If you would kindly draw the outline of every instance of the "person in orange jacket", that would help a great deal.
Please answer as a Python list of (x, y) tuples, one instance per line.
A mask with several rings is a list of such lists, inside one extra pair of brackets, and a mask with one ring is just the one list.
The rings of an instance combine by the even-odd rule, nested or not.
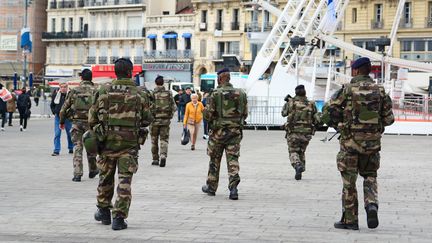
[(187, 127), (190, 132), (191, 136), (191, 150), (195, 150), (195, 145), (200, 125), (203, 118), (203, 112), (204, 108), (203, 104), (199, 101), (198, 100), (198, 95), (196, 94), (192, 94), (191, 97), (191, 102), (189, 102), (186, 106), (184, 118), (183, 123), (185, 128)]

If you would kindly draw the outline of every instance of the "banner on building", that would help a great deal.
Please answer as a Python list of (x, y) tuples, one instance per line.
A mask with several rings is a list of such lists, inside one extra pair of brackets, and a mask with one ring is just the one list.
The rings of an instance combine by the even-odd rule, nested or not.
[(190, 71), (191, 69), (191, 64), (189, 63), (149, 63), (147, 64), (143, 64), (143, 70), (148, 71), (158, 71), (162, 70), (169, 71)]
[(17, 36), (15, 35), (1, 35), (0, 38), (0, 50), (5, 51), (17, 51), (18, 45), (17, 40)]

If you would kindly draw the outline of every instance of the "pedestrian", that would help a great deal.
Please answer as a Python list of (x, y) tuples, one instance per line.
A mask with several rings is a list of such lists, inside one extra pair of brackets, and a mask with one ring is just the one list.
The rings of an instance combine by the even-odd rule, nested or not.
[(285, 123), (286, 137), (288, 146), (289, 158), (292, 166), (295, 170), (295, 180), (301, 180), (302, 174), (305, 170), (306, 161), (305, 158), (305, 152), (307, 147), (315, 132), (315, 128), (319, 123), (319, 118), (317, 115), (317, 109), (314, 102), (307, 99), (304, 85), (298, 85), (295, 89), (295, 98), (286, 99), (286, 101), (281, 112), (283, 117), (287, 117), (287, 122)]
[[(208, 130), (209, 132), (208, 125), (208, 121), (205, 119), (203, 119), (203, 131), (204, 129), (203, 134), (204, 132), (203, 137), (203, 139), (208, 139), (209, 135), (208, 137)], [(203, 106), (206, 107), (207, 102), (208, 92), (204, 92), (202, 102)]]
[[(80, 182), (83, 175), (83, 145), (82, 138), (84, 133), (89, 130), (88, 121), (88, 113), (93, 101), (92, 101), (95, 88), (92, 79), (92, 72), (88, 69), (84, 69), (81, 73), (81, 81), (79, 86), (69, 92), (59, 114), (60, 120), (60, 129), (64, 129), (65, 125), (67, 119), (72, 121), (71, 137), (74, 145), (73, 156), (73, 177), (71, 181)], [(96, 165), (96, 156), (98, 155), (88, 151), (86, 151), (89, 171), (89, 178), (93, 178), (99, 173)]]
[(356, 60), (351, 66), (353, 75), (351, 82), (340, 89), (333, 95), (328, 103), (324, 106), (322, 120), (329, 126), (333, 127), (341, 133), (340, 141), (340, 150), (337, 156), (337, 167), (341, 174), (343, 183), (342, 198), (342, 207), (343, 209), (341, 221), (335, 223), (334, 227), (340, 229), (345, 229), (358, 230), (358, 199), (356, 187), (356, 181), (359, 173), (364, 179), (363, 183), (364, 197), (364, 204), (367, 216), (367, 224), (369, 228), (375, 228), (379, 225), (378, 216), (378, 205), (377, 174), (380, 164), (381, 137), (385, 126), (391, 125), (394, 121), (394, 116), (392, 110), (392, 102), (382, 86), (375, 83), (369, 75), (371, 71), (371, 63), (369, 59), (364, 57)]
[(34, 99), (34, 101), (36, 105), (37, 107), (39, 103), (40, 94), (40, 90), (35, 86), (34, 86), (32, 91), (32, 95)]
[(224, 68), (218, 72), (218, 87), (208, 98), (207, 106), (204, 111), (204, 118), (211, 124), (210, 128), (207, 152), (210, 158), (207, 182), (202, 188), (203, 192), (211, 196), (214, 196), (218, 186), (220, 165), (222, 156), (225, 149), (229, 179), (229, 183), (228, 187), (230, 191), (229, 199), (238, 200), (238, 192), (237, 187), (240, 182), (239, 169), (240, 142), (241, 142), (243, 135), (242, 131), (244, 122), (248, 115), (247, 100), (246, 94), (243, 90), (234, 88), (230, 82), (230, 74), (228, 69)]
[(31, 100), (29, 95), (26, 89), (24, 87), (21, 91), (21, 93), (18, 97), (17, 102), (17, 108), (19, 112), (20, 122), (20, 130), (21, 132), (26, 131), (27, 127), (27, 121), (30, 117), (31, 111)]
[(184, 124), (184, 128), (186, 128), (190, 131), (191, 139), (191, 150), (195, 150), (195, 147), (197, 136), (201, 122), (203, 118), (203, 113), (204, 107), (202, 103), (198, 101), (198, 95), (196, 94), (192, 94), (191, 97), (191, 102), (189, 102), (186, 106), (185, 114), (183, 124)]
[(17, 108), (17, 106), (16, 101), (17, 103), (17, 97), (14, 90), (12, 90), (11, 94), (12, 98), (7, 101), (7, 105), (8, 119), (8, 126), (13, 126), (12, 123), (13, 114)]
[(183, 121), (184, 120), (185, 108), (187, 104), (188, 103), (192, 100), (190, 98), (191, 92), (191, 88), (189, 87), (187, 87), (182, 95), (180, 99), (180, 104), (182, 105), (181, 116), (181, 121)]
[[(105, 225), (111, 224), (111, 215), (110, 208), (112, 208), (112, 230), (119, 230), (126, 229), (127, 225), (125, 221), (128, 215), (132, 197), (131, 192), (131, 185), (133, 174), (138, 170), (138, 151), (145, 138), (141, 136), (140, 131), (151, 123), (153, 119), (150, 110), (150, 104), (144, 97), (138, 89), (132, 79), (133, 64), (129, 59), (121, 58), (115, 61), (114, 68), (117, 79), (112, 81), (112, 84), (108, 84), (101, 87), (95, 94), (93, 105), (89, 113), (89, 125), (101, 142), (99, 152), (100, 157), (97, 162), (100, 171), (99, 178), (99, 184), (97, 190), (97, 210), (94, 216), (95, 220), (100, 221)], [(118, 176), (117, 198), (113, 207), (112, 205), (112, 199), (114, 192), (116, 168)]]
[(181, 122), (182, 120), (182, 108), (180, 104), (180, 99), (183, 93), (183, 90), (181, 89), (179, 89), (177, 94), (174, 96), (174, 100), (176, 104), (177, 108), (177, 112), (178, 122)]
[[(54, 91), (51, 96), (52, 98), (50, 106), (52, 112), (55, 116), (54, 123), (54, 150), (51, 156), (58, 156), (60, 152), (61, 148), (61, 133), (62, 129), (60, 127), (60, 112), (66, 98), (68, 90), (68, 86), (67, 83), (60, 83), (59, 89)], [(71, 137), (71, 132), (72, 124), (69, 119), (65, 119), (64, 124), (67, 136), (69, 154), (73, 154), (73, 143)]]
[[(4, 126), (6, 122), (7, 103), (7, 101), (4, 101), (1, 97), (0, 100), (0, 115), (2, 120), (1, 125), (0, 131), (5, 131)], [(3, 88), (3, 86), (0, 82), (0, 90), (4, 89)]]
[[(150, 130), (152, 146), (151, 145), (152, 159), (152, 165), (160, 166), (161, 167), (165, 167), (168, 153), (169, 133), (171, 120), (176, 110), (175, 103), (171, 92), (165, 89), (164, 85), (164, 80), (162, 76), (158, 76), (155, 80), (156, 86), (152, 94), (153, 98), (153, 105), (151, 110), (154, 120), (151, 125)], [(159, 141), (160, 143), (160, 152), (159, 149)]]

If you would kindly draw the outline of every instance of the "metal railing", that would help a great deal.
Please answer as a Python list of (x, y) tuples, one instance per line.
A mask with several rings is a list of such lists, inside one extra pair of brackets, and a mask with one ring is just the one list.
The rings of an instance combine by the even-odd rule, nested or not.
[(383, 20), (372, 20), (371, 23), (371, 28), (374, 29), (381, 29), (384, 27), (384, 23)]
[(138, 38), (143, 37), (143, 31), (141, 30), (107, 30), (105, 31), (89, 31), (88, 34), (88, 38), (119, 38), (123, 37), (128, 38)]
[(114, 64), (114, 63), (118, 58), (119, 60), (119, 56), (111, 56), (110, 59), (110, 63), (113, 64)]
[(282, 117), (281, 114), (282, 109), (285, 102), (284, 97), (250, 96), (248, 99), (248, 113), (249, 111), (248, 117), (246, 121), (248, 126), (256, 127), (259, 126), (279, 126), (285, 123), (286, 118)]
[(191, 50), (175, 50), (159, 51), (155, 50), (157, 51), (144, 51), (144, 59), (170, 59), (174, 60), (181, 59), (191, 59), (193, 58), (193, 54)]
[(87, 59), (86, 63), (89, 64), (96, 64), (96, 57), (94, 56), (88, 56)]
[(395, 119), (405, 121), (421, 121), (432, 122), (432, 98), (424, 98), (419, 98), (395, 99), (393, 99), (393, 111)]
[(264, 30), (264, 32), (270, 31), (273, 27), (273, 23), (269, 22), (265, 22), (264, 24), (264, 28), (262, 28), (260, 23), (258, 22), (253, 22), (245, 24), (245, 32), (262, 32), (260, 31)]
[(223, 23), (221, 22), (216, 22), (215, 25), (215, 30), (223, 30)]
[(53, 1), (55, 2), (50, 2), (49, 7), (50, 5), (50, 9), (56, 9), (57, 7), (57, 2)]
[(75, 8), (76, 4), (76, 1), (59, 1), (57, 7), (60, 8)]
[(133, 59), (134, 63), (135, 64), (142, 64), (143, 62), (143, 57), (141, 56), (134, 56), (134, 61)]
[(432, 17), (427, 17), (425, 20), (425, 27), (428, 28), (432, 28)]
[(231, 30), (239, 30), (240, 28), (240, 24), (237, 20), (236, 22), (231, 22)]
[(108, 57), (106, 56), (99, 56), (98, 59), (98, 63), (101, 64), (108, 64)]
[(42, 39), (77, 39), (86, 38), (88, 33), (80, 31), (78, 32), (43, 32), (42, 35)]
[(138, 4), (142, 4), (146, 2), (143, 0), (85, 0), (84, 5), (86, 7), (99, 7), (110, 6), (125, 5)]
[(402, 28), (412, 28), (413, 26), (413, 18), (408, 18), (410, 19), (405, 18), (401, 18), (400, 20), (399, 27)]

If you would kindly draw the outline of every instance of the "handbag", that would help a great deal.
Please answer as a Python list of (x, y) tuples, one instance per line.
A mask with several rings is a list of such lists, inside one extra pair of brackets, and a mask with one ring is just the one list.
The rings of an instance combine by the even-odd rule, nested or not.
[(188, 129), (186, 128), (184, 128), (183, 131), (181, 138), (181, 144), (183, 145), (187, 145), (189, 143), (190, 137), (190, 133)]
[(25, 117), (28, 119), (30, 119), (31, 115), (31, 110), (30, 109), (26, 109), (25, 113)]

